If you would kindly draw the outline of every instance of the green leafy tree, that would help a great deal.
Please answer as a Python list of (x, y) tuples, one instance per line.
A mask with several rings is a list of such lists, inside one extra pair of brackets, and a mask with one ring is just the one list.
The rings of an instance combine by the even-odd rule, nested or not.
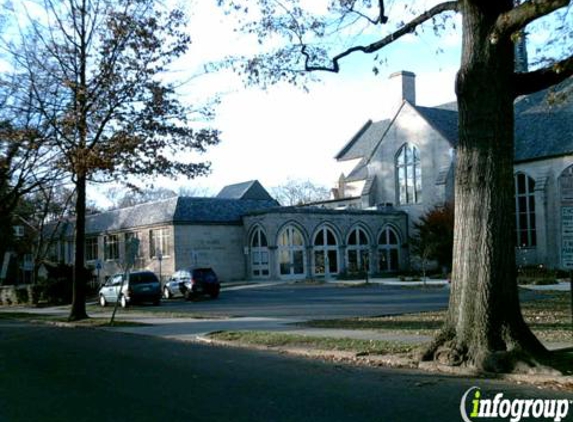
[[(386, 47), (397, 43), (406, 35), (429, 29), (436, 32), (436, 44), (440, 43), (442, 33), (456, 24), (455, 16), (461, 16), (461, 61), (455, 84), (459, 115), (459, 130), (455, 182), (455, 226), (452, 283), (448, 315), (445, 327), (423, 357), (450, 365), (466, 365), (491, 371), (512, 371), (517, 359), (534, 365), (535, 358), (548, 356), (548, 352), (525, 323), (520, 310), (515, 271), (514, 224), (512, 213), (506, 211), (513, 209), (514, 100), (518, 96), (540, 91), (564, 80), (573, 74), (573, 44), (570, 18), (570, 0), (485, 1), (479, 0), (443, 1), (425, 9), (427, 2), (417, 1), (410, 2), (358, 0), (333, 0), (311, 4), (298, 0), (283, 2), (274, 0), (242, 1), (217, 1), (242, 24), (243, 31), (257, 37), (263, 46), (260, 55), (228, 61), (252, 83), (267, 84), (285, 80), (304, 85), (316, 71), (338, 73), (351, 55), (371, 54), (376, 68)], [(514, 44), (528, 27), (536, 24), (547, 24), (553, 36), (536, 61), (537, 69), (518, 73), (514, 67)]]
[(51, 145), (59, 154), (52, 164), (65, 170), (73, 183), (76, 194), (75, 209), (75, 253), (73, 301), (69, 320), (87, 319), (84, 283), (86, 193), (88, 182), (115, 180), (127, 182), (133, 177), (169, 176), (184, 175), (191, 178), (208, 173), (208, 164), (191, 162), (185, 158), (186, 153), (201, 152), (218, 142), (218, 132), (192, 119), (196, 110), (179, 102), (173, 86), (164, 78), (172, 63), (188, 50), (190, 40), (185, 31), (187, 21), (183, 12), (177, 9), (167, 10), (154, 0), (43, 0), (43, 14), (35, 10), (26, 23), (19, 22), (23, 35), (18, 43), (12, 42), (11, 49), (15, 71), (22, 75), (21, 91), (31, 99), (31, 108), (50, 136)]

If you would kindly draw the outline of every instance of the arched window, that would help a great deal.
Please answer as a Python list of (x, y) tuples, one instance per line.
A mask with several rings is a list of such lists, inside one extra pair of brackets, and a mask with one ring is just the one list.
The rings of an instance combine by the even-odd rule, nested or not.
[(313, 258), (314, 274), (321, 275), (338, 274), (339, 270), (338, 261), (338, 244), (335, 233), (329, 227), (323, 227), (315, 234), (313, 245)]
[(386, 226), (379, 236), (378, 243), (379, 272), (393, 272), (399, 270), (399, 252), (400, 244), (399, 239), (395, 231), (390, 226)]
[(523, 173), (517, 173), (515, 176), (515, 191), (516, 213), (516, 234), (518, 247), (535, 247), (537, 239), (536, 234), (535, 209), (535, 180)]
[(268, 242), (264, 231), (259, 227), (257, 227), (252, 234), (250, 245), (251, 249), (251, 268), (253, 277), (257, 278), (262, 277), (267, 277), (270, 275)]
[(304, 238), (299, 229), (291, 225), (289, 225), (280, 232), (278, 237), (279, 271), (280, 275), (286, 278), (302, 278), (305, 274), (305, 249)]
[(400, 150), (396, 157), (395, 164), (396, 180), (398, 191), (398, 203), (403, 205), (406, 204), (416, 204), (421, 202), (421, 197), (422, 181), (420, 157), (418, 148), (409, 144), (405, 144)]
[(370, 242), (367, 233), (362, 228), (358, 227), (351, 230), (347, 240), (347, 269), (349, 273), (354, 273), (362, 271), (369, 272), (369, 251), (370, 247), (369, 246)]

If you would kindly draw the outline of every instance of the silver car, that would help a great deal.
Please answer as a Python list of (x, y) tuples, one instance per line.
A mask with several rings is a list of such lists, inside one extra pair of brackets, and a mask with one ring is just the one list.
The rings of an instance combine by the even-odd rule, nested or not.
[(122, 280), (125, 278), (123, 274), (117, 274), (110, 278), (101, 288), (99, 292), (99, 303), (103, 308), (109, 303), (114, 303), (119, 300), (121, 306), (125, 308), (133, 303), (150, 302), (155, 305), (159, 305), (161, 297), (161, 288), (160, 283), (156, 275), (150, 271), (138, 271), (129, 273), (129, 279), (124, 281), (122, 287)]

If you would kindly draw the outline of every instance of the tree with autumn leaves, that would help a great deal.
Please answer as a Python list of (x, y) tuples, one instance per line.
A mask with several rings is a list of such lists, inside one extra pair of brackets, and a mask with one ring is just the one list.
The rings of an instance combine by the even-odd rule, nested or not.
[(87, 318), (85, 303), (86, 280), (82, 278), (85, 256), (86, 191), (90, 182), (119, 181), (129, 183), (135, 178), (148, 178), (159, 175), (173, 177), (181, 174), (191, 178), (208, 173), (209, 164), (187, 159), (188, 153), (204, 152), (207, 147), (218, 143), (220, 135), (205, 122), (196, 122), (193, 117), (205, 110), (183, 104), (177, 96), (173, 84), (165, 81), (170, 65), (188, 51), (191, 41), (186, 33), (187, 19), (180, 9), (169, 10), (154, 0), (42, 0), (29, 9), (14, 11), (14, 27), (19, 27), (19, 35), (6, 40), (12, 61), (12, 73), (19, 75), (17, 91), (20, 106), (33, 115), (36, 126), (42, 133), (44, 151), (58, 151), (49, 164), (52, 168), (65, 170), (75, 189), (75, 241), (74, 290), (70, 321)]

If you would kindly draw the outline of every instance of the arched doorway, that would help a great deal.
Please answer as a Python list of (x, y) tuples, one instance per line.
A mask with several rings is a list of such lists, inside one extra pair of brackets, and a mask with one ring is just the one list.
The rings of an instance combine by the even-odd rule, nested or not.
[(320, 228), (314, 236), (313, 247), (313, 273), (318, 276), (326, 276), (339, 274), (338, 242), (335, 233), (331, 228), (325, 226)]
[(252, 277), (257, 278), (268, 278), (270, 274), (269, 256), (269, 252), (267, 238), (265, 232), (258, 226), (252, 233), (250, 244), (251, 254), (251, 269)]
[(306, 255), (304, 238), (301, 231), (293, 225), (289, 225), (282, 230), (279, 234), (277, 243), (278, 249), (279, 274), (281, 278), (288, 279), (297, 279), (304, 278), (306, 274)]
[(360, 227), (352, 228), (347, 240), (347, 271), (350, 273), (369, 272), (370, 252), (370, 244), (369, 237), (364, 229)]
[(378, 242), (378, 267), (379, 272), (395, 272), (399, 270), (399, 257), (400, 243), (399, 238), (395, 230), (391, 226), (386, 226), (379, 235)]

